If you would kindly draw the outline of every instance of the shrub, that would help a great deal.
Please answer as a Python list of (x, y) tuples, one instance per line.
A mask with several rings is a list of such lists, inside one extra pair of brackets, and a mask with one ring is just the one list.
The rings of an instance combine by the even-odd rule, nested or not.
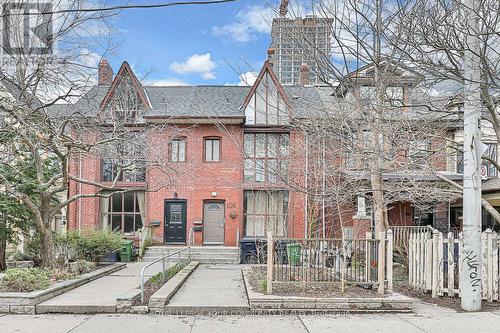
[(96, 268), (96, 263), (83, 260), (79, 260), (75, 262), (74, 262), (69, 265), (69, 269), (71, 272), (79, 275), (91, 272), (93, 270)]
[(262, 292), (267, 292), (267, 281), (266, 279), (262, 279), (260, 282), (260, 288)]
[(10, 269), (5, 272), (5, 276), (0, 279), (0, 291), (22, 292), (26, 292), (43, 289), (47, 288), (50, 284), (50, 271), (44, 269), (34, 268), (21, 268), (17, 269)]
[(79, 258), (94, 262), (98, 262), (101, 258), (110, 252), (115, 252), (121, 249), (121, 233), (107, 229), (97, 229), (95, 230), (85, 230), (76, 240), (75, 250)]
[(73, 272), (67, 267), (58, 267), (47, 271), (48, 272), (50, 276), (50, 280), (54, 282), (56, 281), (72, 279), (76, 278), (78, 275), (78, 273)]

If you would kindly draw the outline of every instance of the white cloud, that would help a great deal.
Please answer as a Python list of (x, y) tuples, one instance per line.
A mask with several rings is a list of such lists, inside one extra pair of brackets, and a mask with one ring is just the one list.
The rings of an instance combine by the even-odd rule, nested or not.
[(248, 72), (242, 73), (239, 77), (240, 81), (236, 84), (239, 86), (253, 86), (257, 78), (257, 73), (250, 71)]
[(212, 32), (215, 36), (222, 37), (228, 37), (238, 42), (245, 43), (255, 39), (257, 34), (264, 33), (270, 33), (272, 18), (275, 14), (272, 8), (257, 5), (255, 6), (251, 6), (238, 12), (236, 16), (236, 21), (222, 26), (216, 26), (212, 27)]
[(188, 83), (180, 79), (176, 78), (165, 78), (163, 79), (153, 80), (146, 82), (146, 85), (159, 86), (185, 86), (189, 85)]
[(170, 65), (170, 69), (175, 72), (181, 74), (185, 74), (196, 73), (200, 74), (203, 79), (208, 80), (215, 79), (216, 77), (213, 71), (217, 65), (212, 61), (210, 52), (205, 54), (195, 54), (190, 57), (186, 59), (186, 61), (181, 63), (175, 62)]

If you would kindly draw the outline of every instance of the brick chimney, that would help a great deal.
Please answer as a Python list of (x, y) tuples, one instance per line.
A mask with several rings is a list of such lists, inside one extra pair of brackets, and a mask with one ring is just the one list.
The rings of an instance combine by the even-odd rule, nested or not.
[(308, 85), (309, 85), (309, 70), (308, 66), (304, 63), (302, 63), (299, 70), (299, 84), (303, 86)]
[(273, 48), (268, 48), (267, 52), (268, 58), (267, 60), (268, 62), (271, 66), (272, 68), (273, 64), (273, 58), (275, 51), (275, 49)]
[(102, 58), (99, 63), (98, 70), (98, 85), (111, 85), (111, 84), (113, 80), (113, 70), (109, 64), (106, 59)]

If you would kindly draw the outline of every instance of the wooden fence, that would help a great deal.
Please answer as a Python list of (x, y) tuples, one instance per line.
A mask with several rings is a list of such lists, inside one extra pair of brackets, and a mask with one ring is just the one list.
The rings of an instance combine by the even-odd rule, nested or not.
[[(446, 293), (450, 298), (460, 294), (460, 276), (462, 269), (462, 251), (463, 241), (461, 232), (456, 238), (453, 232), (446, 234), (433, 230), (433, 232), (415, 233), (410, 234), (408, 255), (409, 271), (409, 284), (415, 289), (432, 293), (432, 297), (442, 296)], [(488, 229), (482, 233), (482, 263), (481, 267), (482, 277), (481, 283), (482, 289), (482, 298), (489, 301), (499, 301), (500, 270), (499, 253), (500, 235)]]
[(275, 238), (269, 233), (267, 244), (267, 282), (268, 294), (272, 291), (273, 284), (281, 284), (285, 283), (300, 284), (314, 283), (319, 284), (337, 283), (356, 284), (370, 284), (378, 287), (381, 294), (385, 290), (392, 291), (392, 275), (393, 248), (392, 231), (390, 230), (386, 233), (382, 233), (374, 240), (368, 232), (365, 239), (333, 239), (311, 238), (285, 238), (279, 237)]

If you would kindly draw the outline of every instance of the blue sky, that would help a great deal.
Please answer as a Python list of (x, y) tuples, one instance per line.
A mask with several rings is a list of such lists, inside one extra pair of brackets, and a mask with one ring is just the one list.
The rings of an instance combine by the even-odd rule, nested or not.
[(240, 0), (232, 3), (204, 6), (188, 6), (159, 9), (130, 10), (122, 12), (116, 17), (112, 18), (109, 22), (115, 31), (113, 35), (116, 48), (105, 56), (116, 71), (124, 59), (130, 63), (140, 79), (158, 84), (237, 84), (240, 80), (238, 73), (250, 72), (252, 68), (258, 71), (266, 57), (266, 51), (270, 44), (270, 34), (269, 17), (273, 15), (266, 1), (258, 0)]

